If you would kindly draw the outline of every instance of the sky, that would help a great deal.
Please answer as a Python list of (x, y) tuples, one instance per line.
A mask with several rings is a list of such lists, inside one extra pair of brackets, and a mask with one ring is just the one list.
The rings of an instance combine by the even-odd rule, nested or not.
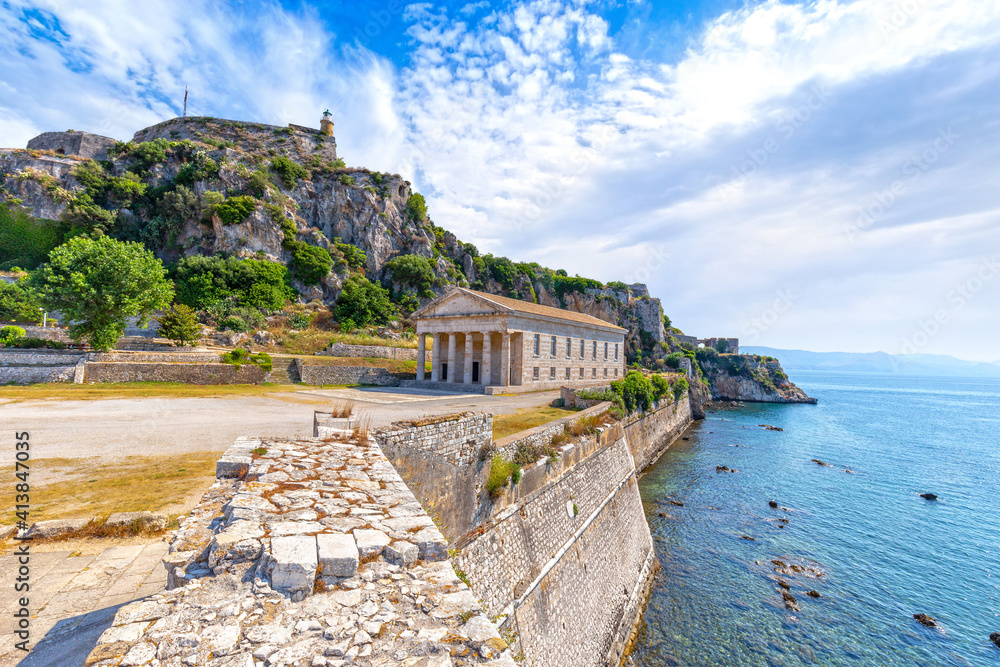
[(394, 0), (313, 3), (161, 1), (0, 0), (0, 146), (20, 147), (41, 131), (80, 129), (128, 140), (136, 130), (180, 114), (186, 85), (190, 115), (317, 126), (323, 108), (334, 113), (338, 149), (349, 165), (402, 174), (427, 198), (431, 219), (487, 252), (599, 279), (646, 283), (676, 327), (693, 336), (738, 336), (743, 344), (826, 351), (948, 354), (988, 362), (1000, 360), (1000, 7), (996, 0), (876, 0), (792, 2), (527, 0), (413, 4)]

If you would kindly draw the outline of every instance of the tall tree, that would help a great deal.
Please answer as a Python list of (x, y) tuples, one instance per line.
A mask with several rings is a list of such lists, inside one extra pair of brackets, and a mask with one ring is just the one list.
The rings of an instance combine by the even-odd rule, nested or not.
[(129, 318), (137, 317), (141, 326), (145, 326), (155, 310), (167, 307), (173, 299), (173, 287), (161, 262), (140, 243), (118, 241), (106, 236), (95, 239), (77, 237), (51, 251), (48, 262), (35, 273), (41, 301), (48, 309), (60, 311), (68, 323), (71, 337), (77, 341), (85, 341), (98, 350), (109, 350), (124, 333)]

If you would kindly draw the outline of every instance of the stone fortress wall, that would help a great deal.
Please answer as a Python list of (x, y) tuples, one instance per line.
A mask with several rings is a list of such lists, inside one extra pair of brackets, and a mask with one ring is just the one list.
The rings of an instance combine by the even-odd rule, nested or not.
[[(484, 448), (486, 422), (473, 415), (459, 415), (447, 420), (380, 429), (372, 435), (459, 553), (455, 561), (490, 616), (496, 618), (503, 631), (516, 633), (515, 653), (523, 653), (527, 665), (547, 667), (558, 654), (560, 667), (619, 665), (635, 637), (656, 566), (655, 552), (638, 491), (637, 474), (671, 444), (693, 420), (694, 406), (686, 395), (679, 402), (666, 402), (648, 414), (557, 448), (557, 460), (543, 459), (524, 469), (520, 482), (492, 500), (483, 489), (493, 451), (508, 457), (520, 442), (541, 446), (573, 420), (531, 429)], [(607, 410), (608, 403), (592, 405), (574, 419)]]
[(417, 349), (385, 346), (365, 345), (354, 345), (337, 342), (317, 355), (341, 357), (362, 358), (382, 358), (408, 360), (417, 360)]

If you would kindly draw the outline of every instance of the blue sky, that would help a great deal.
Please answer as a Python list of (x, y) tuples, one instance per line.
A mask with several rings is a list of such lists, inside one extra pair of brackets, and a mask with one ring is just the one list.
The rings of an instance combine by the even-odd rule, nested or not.
[(602, 279), (647, 282), (677, 326), (702, 336), (736, 335), (749, 344), (822, 350), (941, 353), (987, 361), (1000, 360), (1000, 203), (997, 189), (1000, 147), (1000, 5), (994, 1), (875, 0), (753, 3), (552, 0), (464, 3), (279, 3), (108, 0), (96, 2), (5, 0), (0, 6), (0, 145), (20, 146), (40, 131), (75, 128), (127, 139), (137, 130), (179, 113), (185, 84), (191, 89), (189, 113), (276, 123), (316, 124), (324, 107), (335, 114), (338, 145), (348, 164), (404, 174), (428, 199), (433, 220), (482, 250)]

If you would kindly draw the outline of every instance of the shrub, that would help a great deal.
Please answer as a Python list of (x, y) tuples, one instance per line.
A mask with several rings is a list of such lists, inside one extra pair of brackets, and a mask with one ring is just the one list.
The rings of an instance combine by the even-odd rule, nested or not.
[(342, 291), (337, 300), (335, 310), (338, 321), (344, 323), (347, 319), (359, 326), (380, 325), (385, 324), (395, 316), (395, 309), (389, 298), (388, 292), (380, 286), (373, 283), (363, 276), (352, 276), (345, 281)]
[(333, 261), (329, 251), (317, 246), (311, 245), (303, 241), (285, 241), (284, 245), (292, 255), (291, 264), (293, 275), (305, 284), (318, 284), (322, 278), (328, 275), (333, 265)]
[(430, 263), (425, 257), (411, 254), (394, 257), (386, 264), (387, 268), (392, 271), (393, 279), (397, 283), (410, 286), (421, 292), (428, 290), (433, 286), (434, 273)]
[(660, 375), (655, 375), (651, 378), (652, 392), (652, 396), (653, 400), (658, 402), (665, 396), (669, 395), (671, 390), (670, 383), (667, 379)]
[(522, 466), (527, 466), (533, 464), (541, 458), (541, 453), (538, 447), (523, 442), (518, 444), (517, 449), (513, 457), (513, 463)]
[(39, 320), (41, 305), (37, 296), (31, 288), (27, 278), (23, 278), (16, 283), (0, 282), (0, 320), (19, 322), (35, 322)]
[(286, 188), (290, 190), (296, 186), (299, 180), (308, 177), (309, 173), (306, 169), (297, 163), (285, 157), (277, 157), (272, 160), (271, 167), (279, 177)]
[(340, 252), (348, 266), (354, 268), (361, 268), (365, 266), (367, 259), (366, 253), (352, 244), (342, 242), (340, 239), (334, 239), (334, 243), (336, 250)]
[(521, 471), (520, 467), (515, 463), (508, 462), (495, 453), (491, 461), (489, 473), (485, 485), (485, 487), (490, 496), (494, 498), (498, 496), (502, 493), (502, 489), (511, 481), (516, 484), (520, 481)]
[[(207, 310), (217, 305), (223, 309), (214, 313), (219, 317), (226, 315), (235, 307), (241, 304), (267, 310), (279, 310), (294, 293), (289, 284), (289, 275), (285, 265), (265, 260), (192, 256), (181, 259), (171, 272), (177, 286), (177, 302), (198, 310)], [(227, 304), (228, 299), (234, 300)]]
[(311, 318), (307, 314), (301, 313), (294, 313), (289, 318), (289, 323), (292, 328), (297, 329), (305, 329), (311, 324)]
[(420, 193), (412, 193), (409, 197), (406, 204), (406, 211), (412, 221), (419, 222), (427, 218), (427, 208), (425, 199)]
[(33, 337), (14, 338), (7, 346), (10, 347), (25, 349), (43, 348), (56, 349), (64, 349), (68, 346), (61, 341), (57, 341)]
[(46, 260), (47, 254), (61, 242), (62, 231), (57, 223), (33, 218), (21, 210), (8, 207), (0, 204), (0, 269), (7, 269), (16, 266), (33, 269)]
[(26, 332), (23, 328), (16, 326), (5, 326), (0, 329), (0, 343), (7, 345), (18, 339), (24, 338), (26, 336)]
[(229, 352), (224, 353), (221, 358), (222, 363), (233, 365), (238, 369), (244, 364), (252, 364), (260, 366), (264, 372), (270, 372), (274, 366), (271, 357), (266, 353), (262, 352), (254, 354), (250, 350), (243, 348), (237, 348)]
[(183, 304), (175, 304), (160, 317), (156, 318), (160, 325), (159, 334), (170, 340), (178, 347), (189, 345), (193, 345), (199, 340), (201, 328), (195, 313), (191, 308)]
[(228, 225), (239, 224), (248, 218), (255, 210), (259, 202), (253, 197), (245, 195), (240, 195), (227, 198), (226, 200), (215, 207), (215, 211), (224, 225)]
[(681, 377), (673, 381), (672, 390), (675, 402), (677, 401), (687, 393), (689, 389), (689, 383), (686, 377)]
[(646, 411), (652, 403), (653, 387), (650, 381), (640, 371), (629, 371), (623, 379), (611, 383), (612, 390), (621, 397), (622, 404), (629, 414), (637, 410)]
[(338, 177), (338, 181), (342, 184), (346, 186), (352, 186), (356, 183), (351, 175), (343, 174)]
[(680, 352), (673, 352), (665, 357), (664, 360), (665, 366), (674, 369), (679, 369), (680, 367), (681, 359), (684, 355)]

